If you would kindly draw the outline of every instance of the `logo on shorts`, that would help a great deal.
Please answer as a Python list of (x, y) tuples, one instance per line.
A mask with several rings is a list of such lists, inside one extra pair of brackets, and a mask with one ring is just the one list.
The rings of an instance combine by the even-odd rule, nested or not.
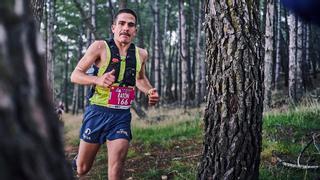
[(92, 129), (88, 128), (85, 130), (85, 134), (90, 135), (91, 134), (91, 130)]
[(128, 136), (128, 132), (122, 129), (119, 130), (115, 132), (118, 134), (126, 134), (124, 135)]
[(83, 140), (84, 139), (91, 140), (91, 137), (89, 136), (91, 133), (91, 129), (90, 128), (86, 128), (83, 134), (82, 135)]

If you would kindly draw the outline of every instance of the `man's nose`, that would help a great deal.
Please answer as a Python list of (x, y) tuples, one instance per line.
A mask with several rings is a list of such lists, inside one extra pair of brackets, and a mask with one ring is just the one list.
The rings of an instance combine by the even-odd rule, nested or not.
[(128, 30), (129, 28), (128, 24), (126, 24), (123, 26), (123, 30)]

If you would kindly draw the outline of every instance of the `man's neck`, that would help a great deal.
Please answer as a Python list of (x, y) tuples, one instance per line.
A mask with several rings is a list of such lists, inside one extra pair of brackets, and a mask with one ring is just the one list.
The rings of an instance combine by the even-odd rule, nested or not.
[(130, 46), (130, 43), (127, 44), (119, 42), (119, 41), (114, 40), (116, 45), (117, 46), (119, 50), (120, 56), (126, 56), (127, 55), (127, 51)]

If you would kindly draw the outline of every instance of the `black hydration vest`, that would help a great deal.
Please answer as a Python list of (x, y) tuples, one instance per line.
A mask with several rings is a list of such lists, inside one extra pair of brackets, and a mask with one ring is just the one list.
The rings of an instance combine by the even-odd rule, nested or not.
[[(119, 77), (121, 65), (121, 60), (122, 62), (120, 55), (119, 50), (114, 41), (114, 39), (109, 39), (111, 40), (106, 41), (109, 47), (110, 51), (109, 63), (104, 73), (111, 72), (114, 68), (115, 72), (115, 79), (116, 79), (114, 83), (119, 83), (119, 86), (135, 86), (136, 80), (136, 68), (137, 64), (136, 55), (136, 49), (135, 44), (131, 43), (127, 51), (127, 54), (125, 60), (125, 68), (123, 80), (119, 81)], [(88, 101), (93, 95), (95, 91), (95, 85), (93, 85), (88, 93), (87, 98)], [(97, 66), (93, 65), (93, 76), (97, 76), (99, 69)]]

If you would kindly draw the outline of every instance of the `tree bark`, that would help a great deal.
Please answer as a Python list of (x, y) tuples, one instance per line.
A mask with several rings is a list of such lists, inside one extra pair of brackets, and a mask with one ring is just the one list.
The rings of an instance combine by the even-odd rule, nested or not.
[(264, 64), (264, 85), (265, 89), (264, 94), (264, 106), (265, 110), (268, 110), (271, 106), (272, 85), (273, 63), (274, 43), (274, 15), (274, 0), (267, 0), (266, 15), (265, 39), (265, 43)]
[(31, 6), (33, 13), (34, 16), (36, 20), (37, 28), (38, 29), (40, 30), (40, 25), (42, 21), (43, 14), (44, 0), (31, 0)]
[(302, 73), (303, 59), (303, 26), (302, 19), (298, 18), (297, 21), (297, 46), (296, 67), (296, 95), (297, 101), (301, 101), (300, 100), (302, 97), (304, 92), (303, 79)]
[(205, 128), (204, 147), (203, 154), (198, 171), (198, 179), (258, 179), (261, 147), (262, 120), (263, 102), (263, 63), (260, 53), (261, 44), (258, 26), (258, 14), (256, 1), (244, 0), (233, 3), (235, 1), (222, 0), (218, 1), (214, 0), (206, 0), (206, 46), (208, 87), (207, 104), (204, 119)]
[(160, 66), (161, 68), (160, 59), (160, 48), (159, 41), (160, 43), (159, 37), (160, 39), (159, 24), (159, 7), (158, 0), (156, 0), (154, 1), (154, 5), (152, 8), (154, 15), (154, 27), (155, 39), (154, 43), (155, 43), (154, 53), (155, 57), (154, 56), (155, 70), (155, 88), (159, 91), (157, 92), (161, 95), (162, 90), (161, 87), (161, 71)]
[(48, 16), (47, 19), (47, 37), (46, 36), (47, 42), (47, 51), (46, 55), (47, 55), (46, 59), (47, 67), (47, 78), (49, 83), (49, 87), (51, 91), (52, 97), (54, 100), (54, 90), (53, 92), (54, 84), (54, 57), (55, 59), (54, 52), (54, 34), (55, 14), (55, 0), (48, 0), (47, 5)]
[(179, 14), (180, 34), (180, 42), (181, 42), (180, 47), (180, 51), (181, 71), (181, 77), (182, 91), (181, 98), (183, 107), (184, 107), (185, 109), (188, 104), (189, 98), (188, 100), (189, 90), (189, 86), (188, 75), (189, 71), (188, 66), (188, 56), (186, 42), (186, 22), (184, 8), (184, 0), (179, 0)]
[(0, 115), (1, 119), (0, 134), (0, 155), (0, 179), (20, 180), (21, 179), (41, 179), (45, 180), (54, 179), (72, 179), (72, 174), (71, 169), (67, 164), (64, 153), (60, 127), (57, 117), (54, 111), (52, 99), (47, 82), (44, 60), (44, 52), (42, 47), (44, 44), (41, 40), (38, 29), (31, 14), (31, 10), (27, 1), (4, 0), (0, 5), (1, 12), (0, 15), (0, 84)]
[(66, 45), (67, 53), (66, 51), (66, 56), (64, 64), (65, 68), (64, 69), (64, 91), (63, 89), (64, 93), (63, 92), (64, 96), (64, 100), (65, 112), (68, 113), (69, 111), (69, 101), (68, 97), (69, 81), (68, 83), (69, 77), (68, 73), (69, 65), (69, 48), (68, 41)]
[[(89, 17), (86, 13), (83, 8), (83, 6), (79, 0), (73, 0), (73, 1), (75, 5), (79, 11), (82, 19), (84, 23), (89, 30), (94, 36), (96, 39), (100, 39), (100, 37), (98, 33), (96, 32), (96, 28), (94, 24), (92, 24), (92, 19), (90, 17), (92, 16), (91, 11), (90, 9)], [(91, 10), (91, 5), (90, 8)], [(90, 2), (91, 4), (91, 1)]]
[(294, 104), (297, 103), (296, 88), (296, 71), (297, 67), (296, 60), (296, 28), (296, 19), (294, 14), (292, 13), (290, 13), (288, 19), (289, 31), (289, 81), (288, 79), (289, 85), (288, 89), (289, 91), (289, 98), (290, 102)]
[(280, 50), (281, 32), (281, 4), (280, 0), (277, 0), (277, 26), (276, 30), (277, 34), (276, 35), (276, 59), (275, 76), (275, 89), (279, 90), (280, 88), (280, 80), (281, 56)]
[[(91, 23), (93, 27), (96, 31), (97, 28), (96, 19), (96, 0), (91, 0)], [(97, 37), (96, 38), (95, 33), (92, 32), (91, 37), (92, 35), (92, 41), (94, 41)]]
[(196, 36), (196, 51), (194, 59), (196, 68), (195, 69), (195, 98), (196, 106), (198, 106), (199, 108), (201, 101), (202, 97), (201, 96), (201, 62), (203, 61), (201, 57), (200, 45), (201, 37), (200, 35), (201, 31), (201, 16), (202, 0), (199, 0), (198, 11), (197, 25)]
[(119, 9), (122, 9), (127, 8), (127, 0), (119, 0)]

